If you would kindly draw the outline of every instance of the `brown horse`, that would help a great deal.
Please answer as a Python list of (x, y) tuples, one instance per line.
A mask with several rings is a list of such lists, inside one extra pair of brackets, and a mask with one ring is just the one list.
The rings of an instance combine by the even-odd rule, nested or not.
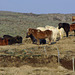
[(70, 24), (70, 31), (74, 31), (74, 37), (75, 35), (75, 23), (71, 23), (73, 24)]
[(37, 39), (37, 44), (39, 44), (41, 42), (38, 40), (48, 38), (49, 40), (49, 45), (51, 43), (52, 33), (52, 31), (51, 30), (47, 30), (43, 31), (37, 29), (29, 28), (28, 31), (28, 35), (32, 35), (31, 34)]
[(8, 45), (8, 39), (4, 39), (0, 37), (0, 45)]

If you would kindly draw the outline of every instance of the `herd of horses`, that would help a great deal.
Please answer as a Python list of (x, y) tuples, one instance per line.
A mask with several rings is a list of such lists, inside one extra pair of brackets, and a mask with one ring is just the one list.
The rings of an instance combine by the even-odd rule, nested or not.
[[(51, 43), (53, 32), (51, 29), (42, 31), (41, 29), (35, 29), (37, 28), (33, 29), (35, 28), (29, 28), (27, 32), (26, 38), (30, 37), (32, 41), (33, 45), (34, 43), (39, 44), (46, 44), (46, 40), (44, 39), (48, 38), (49, 40), (49, 44), (51, 44)], [(64, 28), (63, 29), (66, 34), (66, 37), (68, 37), (70, 31), (74, 31), (74, 37), (75, 35), (75, 23), (70, 24), (68, 23), (59, 23), (58, 25), (58, 29)], [(55, 35), (55, 34), (54, 33), (54, 35)]]
[[(53, 29), (46, 29), (42, 31), (41, 29), (36, 29), (38, 28), (33, 29), (35, 28), (30, 28), (28, 29), (26, 34), (26, 38), (29, 38), (30, 37), (32, 41), (33, 44), (46, 44), (46, 38), (48, 38), (49, 42), (49, 44), (51, 44), (52, 38), (55, 37), (57, 31), (55, 31), (55, 34), (53, 30), (55, 30), (54, 26)], [(8, 35), (3, 35), (3, 39), (1, 36), (0, 39), (0, 45), (10, 45), (18, 43), (22, 43), (22, 39), (24, 39), (20, 36), (15, 36), (15, 37)], [(63, 29), (66, 34), (66, 37), (68, 37), (70, 31), (74, 31), (74, 37), (75, 35), (75, 23), (70, 24), (68, 23), (59, 23), (58, 26), (59, 32), (61, 32), (60, 29)], [(61, 36), (62, 36), (64, 35), (60, 33)], [(53, 40), (56, 40), (57, 36), (56, 38)], [(47, 27), (49, 28), (48, 25)], [(56, 28), (56, 30), (57, 30), (57, 29)], [(63, 32), (62, 31), (62, 33), (63, 33)], [(54, 34), (54, 35), (53, 36), (53, 34)], [(62, 38), (63, 37), (61, 37), (61, 38)]]
[(14, 36), (7, 35), (3, 35), (3, 39), (1, 36), (0, 39), (0, 45), (10, 45), (18, 43), (22, 43), (22, 37), (20, 36), (12, 37)]

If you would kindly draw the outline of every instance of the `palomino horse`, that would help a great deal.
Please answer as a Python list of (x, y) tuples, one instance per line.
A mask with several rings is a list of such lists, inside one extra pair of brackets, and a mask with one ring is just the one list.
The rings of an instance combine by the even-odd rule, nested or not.
[(43, 31), (37, 29), (29, 28), (28, 31), (28, 35), (31, 35), (32, 34), (35, 38), (37, 40), (37, 44), (40, 44), (40, 41), (38, 40), (48, 38), (49, 40), (49, 45), (51, 43), (52, 35), (52, 31), (51, 30), (47, 30)]

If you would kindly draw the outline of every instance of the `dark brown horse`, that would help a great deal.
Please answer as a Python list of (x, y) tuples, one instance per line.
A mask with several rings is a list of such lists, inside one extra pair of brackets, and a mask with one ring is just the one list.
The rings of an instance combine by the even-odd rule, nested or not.
[(40, 41), (38, 40), (48, 38), (49, 40), (49, 45), (51, 43), (52, 33), (52, 31), (51, 30), (47, 30), (43, 31), (37, 29), (29, 28), (28, 31), (28, 35), (31, 35), (32, 34), (35, 38), (37, 40), (37, 44), (40, 44)]
[(59, 30), (61, 28), (63, 28), (66, 34), (66, 36), (67, 38), (70, 30), (70, 24), (68, 23), (59, 23), (58, 26)]
[(8, 39), (9, 40), (8, 44), (11, 45), (17, 43), (22, 43), (22, 38), (23, 37), (19, 36), (14, 37), (9, 35), (4, 35), (3, 37), (4, 39)]

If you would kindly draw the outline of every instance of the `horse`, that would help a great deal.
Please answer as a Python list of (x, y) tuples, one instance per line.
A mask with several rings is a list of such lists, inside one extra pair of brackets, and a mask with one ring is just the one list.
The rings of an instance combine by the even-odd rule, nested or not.
[(70, 24), (66, 23), (59, 23), (58, 25), (58, 29), (63, 28), (66, 33), (66, 36), (67, 38), (70, 30)]
[(22, 43), (22, 39), (24, 39), (22, 37), (17, 35), (17, 36), (13, 38), (16, 40), (16, 43)]
[(37, 44), (41, 44), (40, 43), (39, 39), (43, 39), (48, 38), (49, 40), (49, 44), (50, 44), (52, 36), (52, 31), (51, 30), (47, 30), (43, 31), (37, 29), (31, 28), (29, 28), (27, 33), (29, 34), (27, 35), (31, 35), (32, 34), (35, 38), (37, 40)]
[(70, 31), (74, 31), (74, 37), (75, 35), (75, 23), (71, 23), (73, 24), (70, 24)]
[[(37, 42), (37, 41), (33, 35), (31, 33), (29, 36), (27, 32), (26, 37), (27, 38), (31, 37), (29, 38), (31, 38), (33, 44), (36, 44)], [(44, 39), (40, 39), (40, 44), (46, 44), (46, 40)]]
[(0, 37), (0, 45), (8, 45), (8, 39), (5, 39)]

